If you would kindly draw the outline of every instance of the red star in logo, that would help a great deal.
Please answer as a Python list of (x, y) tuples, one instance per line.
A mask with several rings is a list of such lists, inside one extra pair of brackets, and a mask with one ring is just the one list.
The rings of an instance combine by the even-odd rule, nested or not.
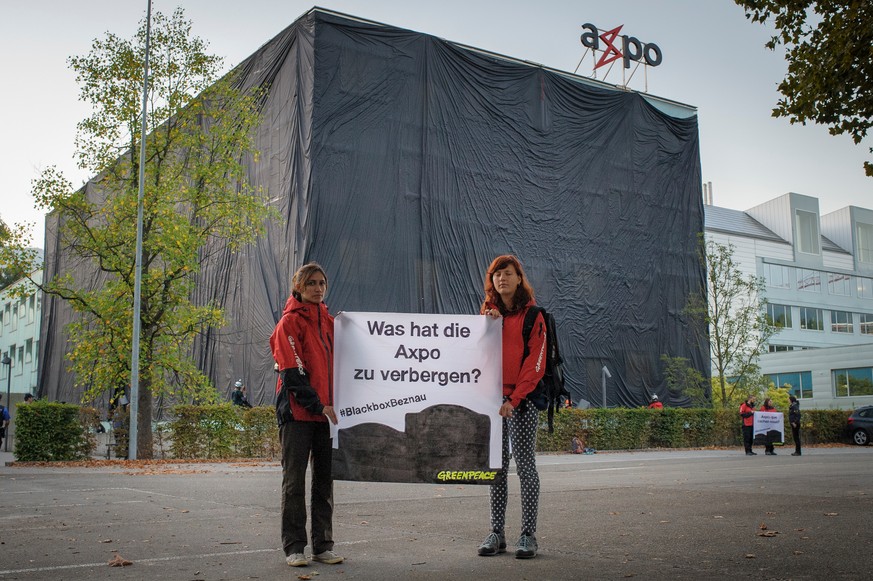
[(619, 50), (613, 43), (623, 26), (623, 24), (611, 30), (604, 32), (598, 37), (605, 42), (606, 47), (602, 55), (594, 67), (596, 69), (604, 65), (611, 63), (617, 59), (622, 58), (622, 54)]

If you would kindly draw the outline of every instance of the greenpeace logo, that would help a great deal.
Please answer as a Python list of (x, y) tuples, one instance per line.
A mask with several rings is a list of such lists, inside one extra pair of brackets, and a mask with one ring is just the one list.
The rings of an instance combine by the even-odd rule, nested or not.
[(622, 58), (625, 70), (630, 68), (633, 61), (638, 63), (642, 60), (646, 65), (655, 67), (662, 63), (662, 51), (655, 43), (644, 43), (634, 37), (626, 35), (619, 35), (623, 25), (601, 33), (595, 25), (588, 23), (581, 25), (584, 31), (580, 39), (583, 46), (596, 51), (603, 51), (593, 69), (597, 69)]
[(442, 470), (437, 475), (437, 479), (441, 481), (493, 481), (497, 475), (497, 471), (482, 471), (478, 470), (464, 471), (458, 471)]

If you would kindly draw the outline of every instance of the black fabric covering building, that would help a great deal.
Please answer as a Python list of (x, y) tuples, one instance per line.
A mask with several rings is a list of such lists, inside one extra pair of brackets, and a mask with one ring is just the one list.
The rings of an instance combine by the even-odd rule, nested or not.
[[(272, 403), (276, 378), (267, 341), (289, 293), (291, 274), (304, 262), (315, 259), (326, 267), (331, 284), (326, 302), (332, 310), (475, 314), (481, 301), (484, 271), (494, 255), (511, 252), (520, 258), (535, 289), (537, 301), (555, 314), (572, 395), (601, 406), (601, 367), (609, 367), (608, 406), (640, 406), (656, 391), (667, 405), (685, 405), (686, 399), (666, 392), (660, 355), (683, 356), (708, 375), (708, 346), (695, 341), (679, 317), (689, 293), (704, 287), (704, 271), (696, 255), (703, 219), (697, 119), (688, 106), (683, 117), (666, 114), (655, 99), (417, 33), (313, 9), (242, 63), (246, 83), (268, 87), (257, 143), (262, 156), (250, 168), (250, 178), (284, 216), (255, 246), (203, 265), (196, 300), (216, 300), (225, 307), (229, 324), (199, 337), (194, 351), (198, 362), (219, 390), (228, 394), (236, 377), (245, 380), (252, 404)], [(66, 370), (64, 325), (72, 316), (66, 306), (48, 298), (42, 326), (41, 396), (76, 402), (79, 394)], [(70, 268), (86, 279), (93, 266), (73, 263), (56, 244), (56, 218), (47, 219), (46, 277)]]

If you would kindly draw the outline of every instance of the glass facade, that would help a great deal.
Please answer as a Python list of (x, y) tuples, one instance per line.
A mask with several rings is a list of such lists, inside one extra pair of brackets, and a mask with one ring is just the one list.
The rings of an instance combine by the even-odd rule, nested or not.
[(809, 307), (800, 307), (800, 329), (821, 331), (824, 329), (823, 318), (823, 313), (821, 309)]
[(787, 305), (773, 304), (767, 304), (767, 311), (768, 323), (772, 326), (779, 328), (792, 328), (791, 311), (791, 307)]
[(831, 311), (831, 330), (835, 333), (846, 333), (850, 334), (853, 333), (853, 320), (852, 313), (844, 311)]
[(873, 395), (873, 368), (867, 367), (866, 368), (844, 369), (833, 370), (833, 374), (836, 397), (853, 397), (868, 395)]
[(799, 372), (792, 372), (773, 374), (767, 374), (766, 377), (778, 387), (789, 387), (790, 393), (799, 399), (813, 398), (812, 379), (811, 371), (801, 371)]

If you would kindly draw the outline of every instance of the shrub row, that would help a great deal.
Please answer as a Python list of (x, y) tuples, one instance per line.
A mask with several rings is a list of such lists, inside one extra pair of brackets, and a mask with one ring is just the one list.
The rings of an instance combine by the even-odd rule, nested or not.
[(26, 462), (55, 461), (74, 461), (88, 458), (93, 452), (95, 445), (95, 427), (98, 422), (97, 409), (68, 404), (56, 403), (38, 400), (28, 404), (21, 404), (16, 407), (15, 422), (15, 444), (14, 451), (16, 460)]
[[(569, 451), (573, 436), (579, 437), (586, 446), (599, 450), (626, 450), (656, 448), (686, 448), (742, 445), (740, 419), (736, 410), (667, 408), (660, 410), (616, 408), (612, 409), (557, 410), (554, 420), (554, 433), (548, 434), (545, 414), (541, 414), (537, 445), (539, 451)], [(225, 403), (217, 405), (180, 405), (173, 408), (174, 418), (157, 430), (156, 439), (161, 449), (167, 444), (170, 456), (181, 459), (276, 458), (281, 454), (274, 408), (265, 406), (247, 409)], [(98, 414), (94, 408), (38, 401), (17, 407), (15, 455), (18, 461), (61, 461), (88, 458), (94, 453)], [(801, 435), (804, 444), (815, 444), (845, 442), (848, 410), (805, 410), (802, 417)], [(116, 443), (126, 445), (126, 430), (116, 428)], [(786, 415), (785, 446), (793, 445)]]
[[(554, 433), (548, 434), (544, 413), (541, 420), (537, 443), (538, 451), (570, 451), (573, 436), (579, 437), (586, 446), (599, 450), (627, 450), (653, 448), (685, 448), (742, 445), (741, 421), (735, 409), (699, 409), (665, 408), (661, 410), (616, 408), (610, 409), (593, 408), (584, 410), (563, 409), (556, 412), (554, 420)], [(838, 443), (847, 441), (847, 419), (851, 412), (842, 410), (807, 410), (802, 412), (801, 431), (802, 444)], [(793, 445), (791, 430), (785, 413), (785, 446)]]

